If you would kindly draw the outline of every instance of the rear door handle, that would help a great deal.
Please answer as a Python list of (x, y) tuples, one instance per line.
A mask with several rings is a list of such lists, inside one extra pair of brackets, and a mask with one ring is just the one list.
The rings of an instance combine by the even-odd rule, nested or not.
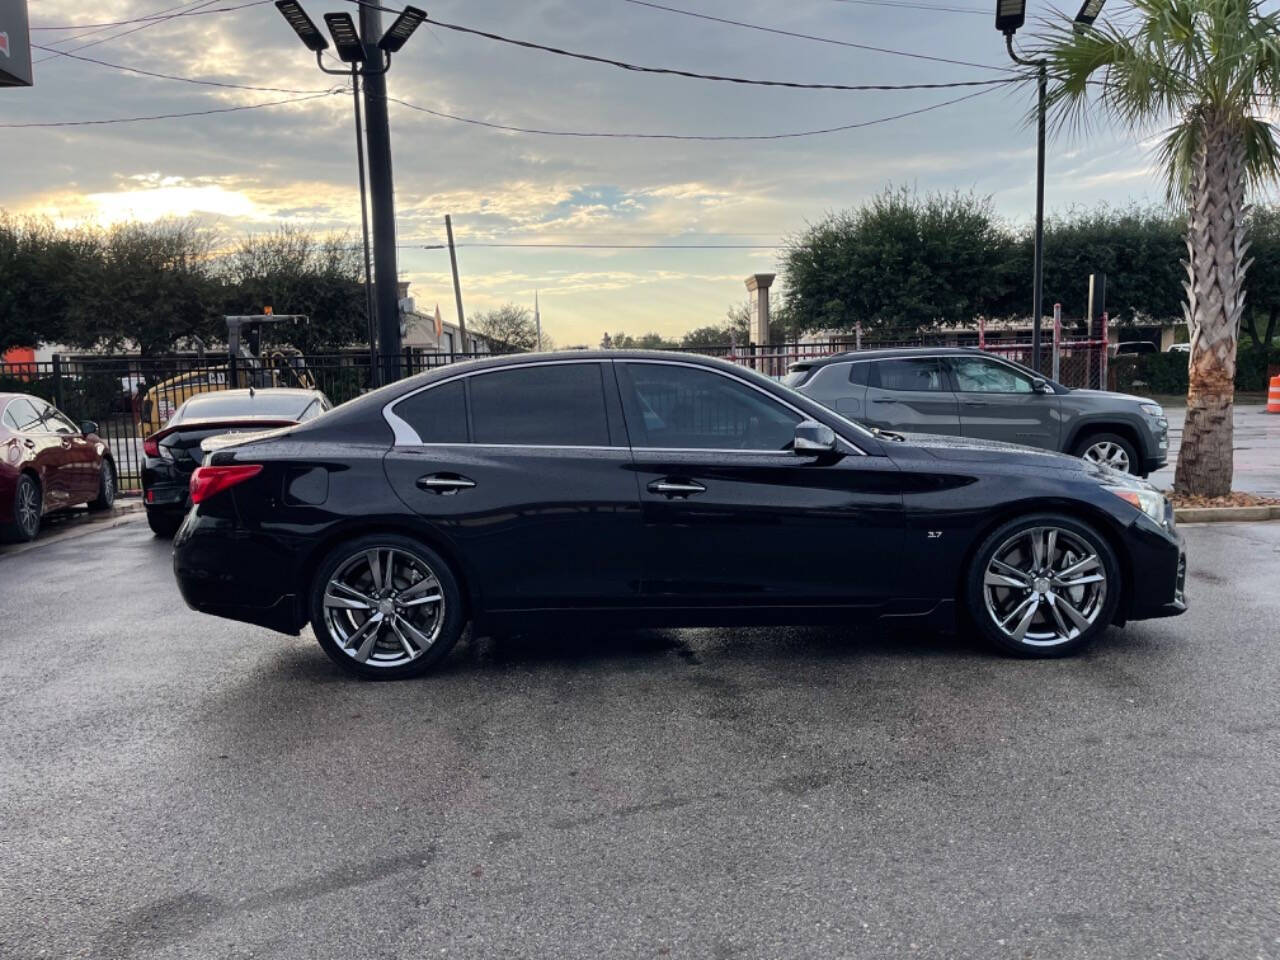
[(434, 474), (421, 477), (416, 481), (416, 485), (421, 489), (438, 494), (453, 494), (459, 491), (476, 487), (476, 483), (468, 478), (453, 474)]
[(898, 400), (893, 398), (875, 398), (871, 401), (874, 403), (881, 404), (893, 404), (898, 402)]
[(648, 492), (664, 495), (669, 499), (678, 497), (684, 498), (704, 492), (706, 487), (695, 482), (669, 479), (663, 479), (650, 482), (647, 486)]
[(967, 406), (974, 407), (981, 407), (990, 405), (989, 401), (979, 400), (966, 400), (962, 402)]

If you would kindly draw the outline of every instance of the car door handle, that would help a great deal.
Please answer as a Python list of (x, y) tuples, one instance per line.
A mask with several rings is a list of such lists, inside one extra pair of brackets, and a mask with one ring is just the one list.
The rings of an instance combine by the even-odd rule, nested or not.
[(990, 405), (990, 402), (983, 400), (964, 400), (964, 405), (972, 407), (981, 407)]
[(875, 398), (871, 401), (874, 403), (881, 404), (894, 404), (898, 402), (898, 400), (894, 398)]
[(705, 486), (694, 482), (665, 479), (651, 482), (646, 486), (649, 492), (663, 495), (669, 498), (681, 497), (682, 498), (705, 492)]
[(468, 478), (459, 475), (447, 474), (434, 474), (420, 477), (415, 484), (420, 488), (438, 494), (452, 494), (464, 489), (476, 488), (476, 483)]

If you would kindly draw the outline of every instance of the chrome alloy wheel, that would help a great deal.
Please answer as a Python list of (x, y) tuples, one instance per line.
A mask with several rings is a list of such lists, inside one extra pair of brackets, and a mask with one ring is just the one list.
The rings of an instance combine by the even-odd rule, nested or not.
[(1130, 471), (1130, 459), (1128, 454), (1122, 446), (1110, 441), (1100, 441), (1087, 448), (1083, 455), (1083, 459), (1093, 462), (1105, 464), (1119, 471), (1126, 473)]
[(1105, 565), (1097, 553), (1081, 536), (1059, 527), (1041, 526), (1022, 530), (1005, 540), (992, 556), (984, 575), (985, 608), (998, 629), (1015, 643), (1048, 648), (1072, 641), (1093, 626), (1106, 602), (1107, 582)]
[(28, 479), (18, 485), (15, 507), (16, 517), (21, 528), (27, 536), (31, 536), (38, 528), (40, 516), (39, 491), (35, 483)]
[(344, 652), (358, 662), (376, 667), (396, 667), (414, 661), (426, 653), (438, 638), (445, 619), (445, 598), (436, 575), (423, 560), (403, 550), (388, 548), (372, 548), (353, 555), (340, 564), (327, 582), (324, 597), (324, 623), (333, 642)]

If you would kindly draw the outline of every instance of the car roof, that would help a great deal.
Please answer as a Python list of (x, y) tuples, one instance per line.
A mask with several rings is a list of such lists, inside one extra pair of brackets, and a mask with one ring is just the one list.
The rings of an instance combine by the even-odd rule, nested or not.
[(847, 362), (853, 360), (866, 361), (905, 356), (945, 356), (990, 355), (976, 347), (960, 347), (956, 346), (936, 347), (923, 346), (915, 347), (899, 347), (871, 349), (838, 353), (823, 357), (795, 361), (791, 366), (811, 369), (837, 362)]

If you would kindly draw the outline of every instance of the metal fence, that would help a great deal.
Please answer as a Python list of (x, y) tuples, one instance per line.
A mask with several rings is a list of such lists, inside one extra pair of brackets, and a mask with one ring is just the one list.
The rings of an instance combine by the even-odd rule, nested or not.
[[(176, 355), (160, 357), (116, 356), (56, 356), (50, 361), (0, 364), (0, 391), (33, 394), (53, 403), (76, 422), (94, 421), (116, 462), (121, 493), (139, 492), (143, 439), (163, 425), (182, 402), (196, 394), (232, 388), (297, 387), (320, 389), (337, 405), (370, 389), (370, 355), (366, 350), (320, 355), (273, 354), (261, 361), (221, 356)], [(406, 351), (399, 357), (403, 377), (485, 354)]]
[[(186, 355), (155, 357), (121, 356), (55, 356), (52, 361), (0, 364), (0, 391), (35, 394), (53, 403), (76, 422), (93, 421), (114, 455), (122, 494), (139, 491), (143, 438), (161, 427), (184, 400), (198, 393), (240, 387), (307, 387), (321, 390), (337, 405), (370, 389), (370, 354), (365, 350), (318, 355), (268, 354), (263, 361)], [(1032, 367), (1031, 344), (990, 336), (980, 327), (975, 330), (882, 337), (854, 335), (828, 340), (765, 345), (724, 345), (677, 350), (719, 357), (776, 377), (785, 373), (791, 364), (849, 351), (915, 346), (975, 346)], [(1107, 336), (1104, 322), (1099, 339), (1063, 340), (1060, 326), (1042, 345), (1041, 370), (1068, 386), (1105, 388), (1107, 381)], [(410, 350), (400, 355), (401, 375), (406, 377), (460, 361), (491, 355)]]

